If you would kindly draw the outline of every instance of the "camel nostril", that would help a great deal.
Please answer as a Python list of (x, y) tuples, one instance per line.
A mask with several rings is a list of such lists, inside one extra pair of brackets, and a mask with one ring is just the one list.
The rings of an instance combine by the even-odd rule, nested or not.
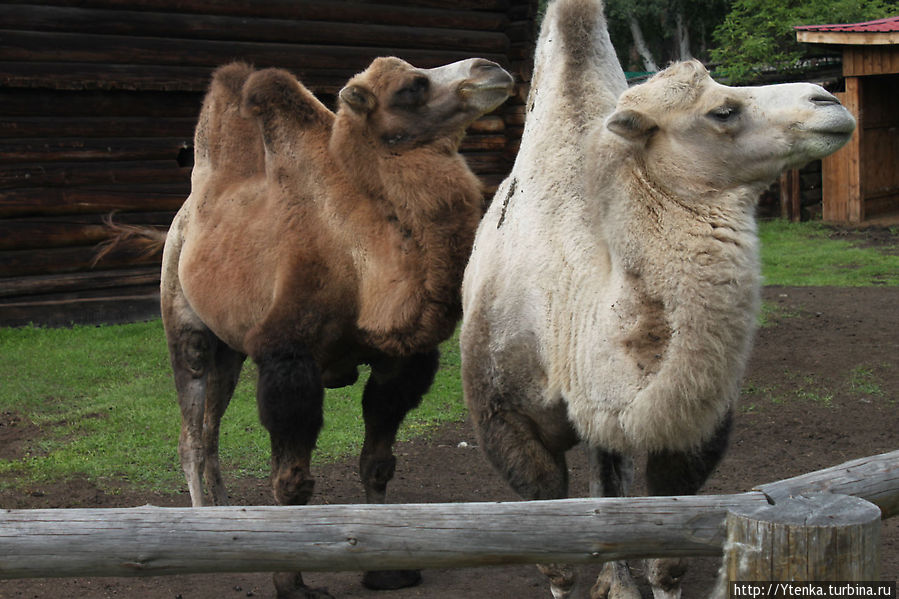
[(818, 107), (822, 107), (836, 105), (841, 105), (840, 101), (835, 97), (831, 95), (818, 94), (810, 98), (810, 102)]
[(472, 68), (475, 69), (484, 70), (488, 71), (501, 69), (500, 65), (492, 61), (484, 59), (477, 59)]

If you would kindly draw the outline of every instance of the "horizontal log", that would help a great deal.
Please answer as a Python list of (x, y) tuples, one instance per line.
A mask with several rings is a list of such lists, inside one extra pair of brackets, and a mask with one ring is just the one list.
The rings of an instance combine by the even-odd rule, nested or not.
[(0, 326), (20, 326), (32, 323), (43, 326), (69, 326), (73, 324), (118, 324), (158, 318), (160, 314), (159, 289), (157, 285), (144, 288), (129, 288), (118, 294), (96, 297), (51, 299), (40, 301), (17, 302), (7, 303), (0, 301)]
[(899, 450), (892, 452), (858, 459), (830, 468), (759, 486), (754, 489), (763, 493), (775, 502), (785, 498), (801, 494), (824, 492), (856, 496), (875, 504), (880, 508), (884, 519), (899, 515)]
[[(107, 64), (57, 62), (45, 62), (41, 63), (0, 61), (0, 83), (10, 88), (44, 88), (56, 90), (109, 90), (170, 92), (174, 91), (191, 92), (197, 95), (206, 91), (214, 66), (196, 67), (143, 65), (139, 66)], [(199, 113), (200, 104), (198, 100), (192, 113)], [(32, 109), (27, 112), (17, 112), (13, 114), (33, 114), (37, 112)], [(136, 114), (149, 114), (139, 109)]]
[[(34, 217), (0, 220), (0, 250), (16, 250), (59, 247), (94, 244), (101, 242), (109, 238), (109, 231), (101, 215), (68, 215), (59, 217)], [(155, 213), (124, 213), (116, 216), (116, 221), (122, 224), (135, 224), (168, 227), (174, 216), (174, 212), (157, 212)]]
[(190, 186), (188, 180), (180, 184), (170, 185), (158, 185), (154, 184), (122, 186), (106, 188), (35, 188), (0, 190), (0, 218), (22, 217), (26, 216), (98, 213), (106, 214), (113, 211), (130, 212), (177, 211), (190, 193)]
[(465, 152), (490, 151), (501, 151), (505, 149), (507, 145), (507, 138), (503, 135), (476, 135), (469, 134), (464, 137), (461, 144), (461, 150)]
[[(261, 66), (279, 66), (295, 69), (354, 69), (361, 72), (375, 57), (389, 55), (401, 57), (416, 66), (424, 68), (434, 67), (471, 57), (471, 53), (464, 50), (426, 50), (394, 47), (342, 46), (202, 40), (169, 40), (150, 37), (11, 31), (5, 30), (0, 37), (0, 54), (7, 61), (42, 62), (50, 61), (65, 62), (112, 63), (136, 65), (175, 65), (193, 67), (212, 67), (239, 59)], [(507, 62), (505, 53), (482, 53), (481, 57), (503, 64)]]
[[(492, 31), (502, 31), (509, 23), (503, 12), (491, 12), (464, 10), (451, 10), (457, 6), (456, 0), (439, 0), (436, 8), (406, 7), (385, 6), (372, 3), (338, 2), (331, 0), (269, 0), (263, 3), (232, 2), (227, 0), (32, 0), (29, 4), (64, 6), (75, 6), (100, 9), (126, 10), (274, 18), (297, 20), (331, 21), (353, 23), (370, 23), (386, 25), (403, 25), (417, 27), (444, 27), (454, 29)], [(481, 0), (465, 0), (479, 4)]]
[[(98, 250), (94, 244), (84, 246), (57, 248), (42, 248), (30, 250), (20, 250), (0, 251), (0, 286), (5, 277), (16, 277), (39, 276), (87, 271)], [(125, 246), (114, 249), (99, 262), (96, 268), (123, 268), (141, 266), (158, 266), (160, 262), (160, 255), (146, 256), (137, 247)]]
[(719, 555), (723, 544), (723, 524), (729, 507), (765, 504), (764, 494), (753, 493), (734, 496), (717, 496), (587, 499), (529, 502), (380, 505), (318, 505), (314, 506), (171, 508), (7, 510), (0, 512), (0, 578), (51, 576), (131, 576), (233, 571), (326, 571), (464, 567), (516, 563), (580, 563), (642, 557)]
[[(52, 62), (42, 63), (0, 62), (0, 82), (9, 87), (29, 89), (40, 88), (71, 91), (115, 90), (122, 93), (133, 92), (145, 93), (150, 92), (183, 92), (192, 102), (189, 112), (195, 115), (199, 113), (201, 92), (205, 92), (215, 67), (197, 67), (142, 65), (126, 65)], [(336, 95), (349, 79), (368, 64), (357, 67), (318, 69), (288, 67), (313, 93)], [(113, 110), (119, 111), (131, 109), (127, 114), (148, 114), (152, 111), (161, 112), (161, 108), (143, 107), (149, 102), (134, 98), (125, 98), (126, 103)], [(34, 106), (25, 103), (24, 108), (27, 112), (11, 108), (14, 114), (35, 114)], [(257, 63), (257, 67), (284, 66), (276, 63), (266, 64)], [(71, 109), (60, 107), (63, 115), (70, 113)], [(106, 98), (98, 98), (101, 102), (110, 103)], [(60, 114), (50, 109), (50, 114)], [(47, 105), (48, 100), (40, 99)]]
[(91, 138), (114, 137), (183, 137), (192, 140), (197, 117), (152, 118), (148, 117), (120, 117), (112, 118), (104, 116), (62, 117), (47, 116), (4, 118), (0, 123), (0, 138), (35, 138), (46, 137), (63, 138), (72, 137)]
[(470, 133), (496, 133), (504, 131), (505, 127), (505, 123), (502, 117), (494, 114), (482, 117), (474, 122), (467, 128)]
[(76, 291), (106, 289), (140, 285), (159, 285), (160, 268), (154, 265), (145, 267), (97, 271), (93, 270), (84, 272), (30, 277), (15, 277), (0, 279), (0, 298), (10, 298), (23, 296), (59, 293), (70, 293)]
[(0, 139), (0, 160), (9, 164), (31, 162), (114, 161), (171, 160), (175, 161), (192, 159), (192, 136), (186, 137), (72, 138), (56, 137), (50, 138)]
[(503, 32), (495, 32), (431, 27), (427, 28), (398, 25), (241, 17), (60, 7), (0, 5), (0, 23), (9, 30), (137, 36), (149, 36), (172, 39), (192, 39), (372, 46), (390, 45), (401, 48), (464, 49), (470, 52), (506, 53), (510, 40)]
[[(58, 91), (51, 89), (12, 89), (0, 86), (0, 104), (3, 108), (4, 118), (27, 116), (77, 117), (102, 115), (109, 118), (122, 117), (188, 117), (196, 119), (201, 109), (203, 93), (189, 91), (128, 91), (122, 90), (100, 91)], [(4, 63), (0, 63), (1, 72)], [(43, 65), (31, 65), (36, 68)]]
[(470, 168), (477, 174), (489, 174), (506, 173), (511, 169), (512, 161), (502, 152), (468, 152), (463, 155)]
[(40, 187), (106, 185), (140, 183), (178, 183), (189, 180), (191, 168), (180, 167), (175, 160), (154, 160), (152, 161), (92, 162), (69, 162), (38, 164), (0, 164), (0, 190), (21, 187)]

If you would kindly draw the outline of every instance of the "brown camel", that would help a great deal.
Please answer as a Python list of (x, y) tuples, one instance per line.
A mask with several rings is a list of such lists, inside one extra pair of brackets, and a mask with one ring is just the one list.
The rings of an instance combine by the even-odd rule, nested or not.
[[(378, 58), (340, 91), (338, 113), (332, 113), (289, 73), (275, 69), (257, 71), (237, 62), (216, 71), (197, 123), (191, 194), (173, 221), (164, 245), (161, 291), (162, 312), (182, 416), (179, 451), (194, 506), (204, 506), (203, 476), (215, 505), (228, 503), (218, 457), (219, 425), (247, 354), (258, 364), (257, 400), (260, 419), (271, 436), (273, 492), (278, 504), (305, 504), (314, 489), (309, 460), (322, 424), (323, 388), (353, 384), (359, 364), (369, 363), (373, 371), (362, 396), (365, 433), (359, 470), (368, 502), (382, 502), (396, 464), (392, 449), (398, 425), (428, 389), (437, 368), (438, 344), (450, 336), (460, 316), (460, 283), (482, 208), (482, 187), (457, 150), (468, 124), (501, 104), (512, 91), (512, 78), (496, 64), (482, 59), (470, 59), (434, 69), (418, 69), (397, 58)], [(299, 573), (277, 573), (274, 578), (279, 597), (329, 597), (325, 591), (306, 588)], [(414, 585), (421, 577), (416, 572), (368, 573), (362, 582), (377, 589)]]

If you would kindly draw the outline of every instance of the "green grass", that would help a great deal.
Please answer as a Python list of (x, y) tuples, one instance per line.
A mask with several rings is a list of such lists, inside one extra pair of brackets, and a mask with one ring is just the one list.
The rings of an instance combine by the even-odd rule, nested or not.
[[(129, 484), (142, 489), (175, 490), (183, 484), (176, 450), (180, 419), (160, 321), (117, 326), (46, 329), (30, 327), (0, 330), (0, 410), (17, 414), (24, 420), (19, 426), (34, 425), (35, 439), (14, 459), (0, 460), (0, 485), (26, 486), (42, 481), (82, 475), (101, 485)], [(899, 256), (874, 249), (859, 249), (847, 241), (828, 239), (827, 229), (813, 223), (761, 222), (763, 274), (768, 285), (899, 285)], [(256, 414), (253, 365), (249, 360), (221, 428), (221, 456), (228, 476), (267, 476), (270, 444)], [(412, 412), (400, 432), (401, 439), (424, 435), (442, 422), (460, 421), (465, 417), (459, 374), (460, 359), (457, 337), (443, 344), (441, 366), (434, 384), (419, 409)], [(354, 387), (326, 392), (325, 423), (315, 457), (319, 463), (358, 453), (362, 435), (360, 396), (367, 372)], [(763, 396), (774, 402), (804, 399), (828, 406), (833, 393), (802, 379), (791, 392), (768, 388), (747, 396), (753, 409), (764, 406)], [(878, 397), (875, 372), (858, 366), (847, 385), (869, 396)], [(767, 303), (763, 309), (762, 322), (792, 316)]]
[[(0, 475), (8, 486), (81, 475), (103, 486), (106, 481), (125, 482), (144, 489), (173, 490), (183, 482), (176, 453), (180, 419), (161, 321), (127, 325), (54, 329), (31, 328), (0, 328), (0, 406), (42, 429), (22, 458), (0, 461)], [(269, 440), (258, 420), (255, 401), (255, 368), (249, 360), (222, 425), (220, 454), (229, 475), (266, 477), (269, 466)], [(400, 431), (400, 439), (425, 434), (438, 423), (465, 418), (458, 373), (460, 362), (457, 337), (445, 342), (437, 379), (420, 407), (412, 412)], [(355, 386), (327, 391), (325, 405), (325, 426), (319, 438), (316, 459), (319, 463), (357, 453), (362, 441), (361, 391), (368, 374), (364, 372)]]
[(764, 283), (768, 285), (801, 286), (840, 286), (847, 287), (880, 285), (899, 286), (899, 233), (890, 253), (874, 248), (861, 248), (848, 241), (828, 238), (830, 231), (826, 226), (816, 222), (792, 223), (782, 220), (762, 222), (759, 227)]

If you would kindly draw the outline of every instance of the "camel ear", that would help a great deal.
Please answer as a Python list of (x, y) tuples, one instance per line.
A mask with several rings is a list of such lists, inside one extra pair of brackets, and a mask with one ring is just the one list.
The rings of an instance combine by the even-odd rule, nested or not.
[(358, 85), (348, 85), (340, 91), (339, 96), (340, 100), (347, 104), (353, 110), (360, 113), (369, 113), (374, 110), (376, 103), (376, 97), (367, 89)]
[(643, 137), (647, 137), (656, 130), (658, 129), (656, 122), (650, 117), (640, 112), (629, 109), (625, 109), (616, 112), (609, 117), (606, 122), (606, 127), (611, 131), (627, 139), (634, 140)]

